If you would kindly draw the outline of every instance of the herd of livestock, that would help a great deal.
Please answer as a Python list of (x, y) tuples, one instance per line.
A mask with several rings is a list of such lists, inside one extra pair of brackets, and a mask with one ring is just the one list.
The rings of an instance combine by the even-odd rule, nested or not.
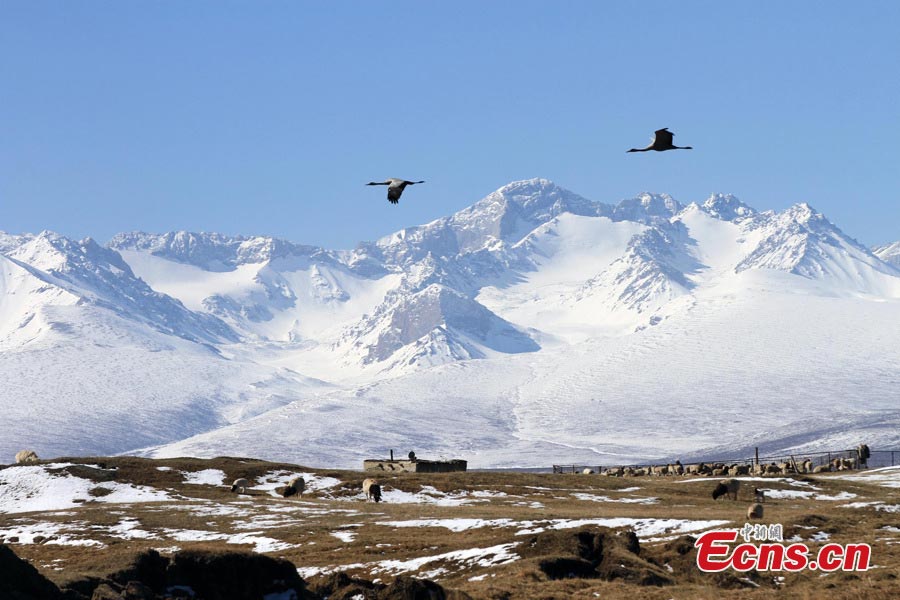
[(811, 474), (838, 471), (854, 470), (865, 467), (871, 452), (866, 444), (860, 444), (851, 457), (838, 457), (817, 465), (809, 458), (802, 460), (787, 459), (781, 462), (759, 463), (726, 463), (722, 462), (708, 463), (703, 462), (684, 465), (679, 461), (663, 465), (603, 467), (596, 469), (585, 467), (581, 472), (585, 474), (598, 474), (615, 477), (650, 476), (701, 476), (724, 477), (749, 476), (777, 476), (795, 474)]

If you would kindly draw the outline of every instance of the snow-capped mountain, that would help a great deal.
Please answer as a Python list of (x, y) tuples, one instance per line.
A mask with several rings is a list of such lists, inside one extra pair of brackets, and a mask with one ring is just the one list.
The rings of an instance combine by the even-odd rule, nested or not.
[[(106, 247), (45, 233), (0, 236), (0, 374), (14, 383), (0, 390), (12, 426), (0, 435), (0, 453), (35, 445), (40, 453), (123, 452), (153, 445), (155, 454), (236, 454), (355, 466), (358, 458), (408, 446), (425, 454), (463, 454), (476, 465), (545, 465), (559, 459), (610, 462), (701, 452), (706, 448), (738, 450), (770, 441), (753, 424), (771, 428), (772, 445), (836, 444), (835, 419), (871, 442), (900, 443), (900, 435), (877, 425), (900, 417), (895, 365), (900, 363), (900, 278), (897, 244), (868, 250), (805, 203), (781, 212), (759, 212), (731, 195), (718, 194), (686, 206), (665, 194), (644, 193), (613, 205), (590, 201), (541, 179), (510, 183), (454, 215), (362, 244), (350, 251), (335, 251), (271, 238), (183, 232), (118, 234)], [(702, 419), (691, 415), (715, 402), (718, 412)]]
[(874, 247), (872, 248), (872, 252), (882, 260), (887, 263), (894, 265), (896, 267), (900, 268), (900, 241)]

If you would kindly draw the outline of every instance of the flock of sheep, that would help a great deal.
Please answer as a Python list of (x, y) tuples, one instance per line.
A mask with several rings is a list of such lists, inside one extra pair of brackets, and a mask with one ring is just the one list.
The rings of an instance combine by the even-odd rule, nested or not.
[[(601, 475), (616, 477), (645, 476), (676, 476), (680, 475), (721, 477), (722, 476), (776, 476), (792, 474), (812, 474), (836, 471), (855, 470), (864, 464), (863, 460), (856, 458), (836, 458), (825, 464), (814, 466), (810, 458), (800, 462), (792, 461), (752, 465), (748, 464), (702, 463), (683, 465), (678, 461), (673, 464), (639, 467), (611, 467), (599, 470)], [(594, 474), (594, 469), (584, 468), (583, 474)]]

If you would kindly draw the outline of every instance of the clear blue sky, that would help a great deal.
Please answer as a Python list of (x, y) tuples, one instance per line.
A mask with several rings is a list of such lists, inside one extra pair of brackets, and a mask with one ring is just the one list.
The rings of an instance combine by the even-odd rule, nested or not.
[[(340, 249), (454, 212), (511, 180), (542, 176), (596, 201), (615, 202), (643, 191), (666, 192), (686, 203), (716, 192), (732, 192), (758, 209), (779, 209), (807, 200), (859, 241), (870, 245), (900, 238), (900, 2), (293, 2), (53, 2), (4, 0), (0, 5), (0, 230), (16, 232), (50, 229), (75, 237), (90, 235), (104, 242), (118, 231), (182, 229), (271, 235)], [(661, 127), (669, 127), (692, 152), (625, 154)], [(387, 204), (384, 188), (364, 188), (366, 181), (391, 177), (428, 180), (406, 192), (398, 207)]]

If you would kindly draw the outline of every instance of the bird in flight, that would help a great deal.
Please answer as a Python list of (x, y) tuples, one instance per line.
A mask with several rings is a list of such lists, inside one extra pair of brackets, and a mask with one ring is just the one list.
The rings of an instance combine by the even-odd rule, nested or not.
[(393, 204), (398, 204), (401, 196), (405, 188), (409, 185), (423, 183), (426, 181), (410, 181), (394, 178), (390, 178), (383, 182), (370, 182), (365, 185), (388, 185), (387, 199)]
[(644, 152), (652, 150), (657, 151), (663, 151), (677, 149), (693, 149), (689, 146), (685, 147), (674, 146), (673, 142), (674, 134), (666, 128), (661, 129), (656, 131), (651, 143), (647, 147), (640, 149), (632, 148), (626, 152)]

